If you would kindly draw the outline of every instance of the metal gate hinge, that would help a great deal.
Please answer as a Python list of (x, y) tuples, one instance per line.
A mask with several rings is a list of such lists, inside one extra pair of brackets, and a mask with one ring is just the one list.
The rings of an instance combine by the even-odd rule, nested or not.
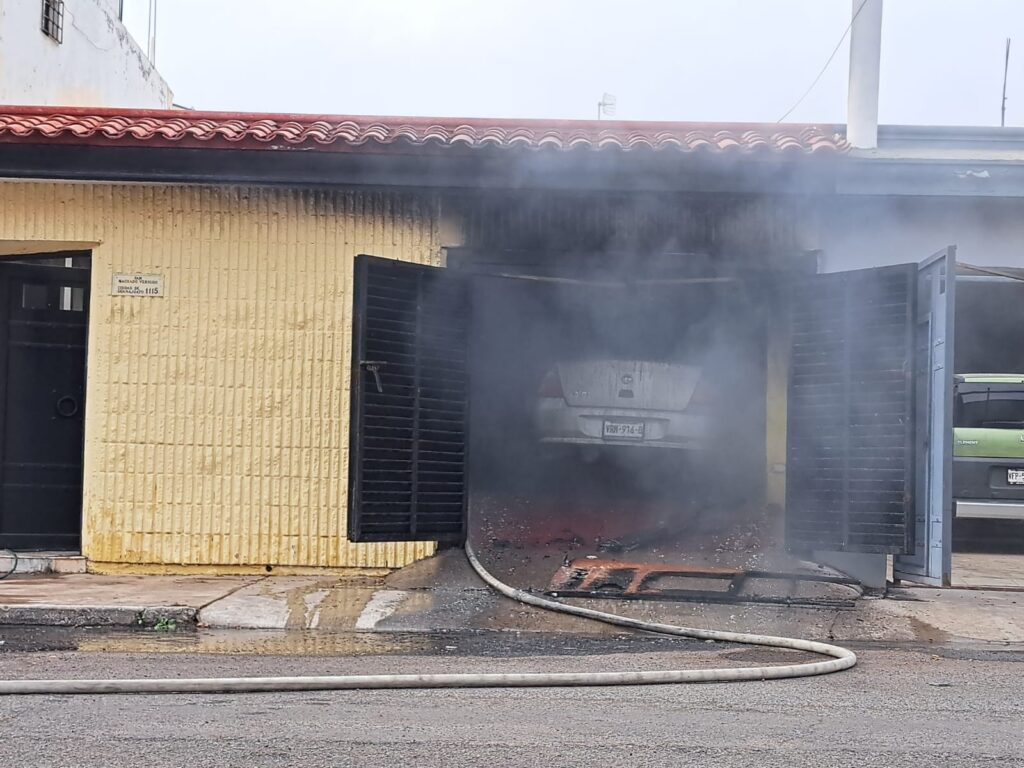
[(380, 373), (381, 368), (387, 365), (387, 361), (360, 361), (360, 367), (372, 373), (374, 377), (375, 382), (378, 393), (383, 394), (384, 390), (383, 391), (382, 381)]

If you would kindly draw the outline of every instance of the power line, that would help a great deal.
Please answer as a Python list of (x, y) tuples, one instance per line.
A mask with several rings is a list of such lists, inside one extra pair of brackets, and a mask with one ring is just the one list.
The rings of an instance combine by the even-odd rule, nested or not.
[(869, 0), (862, 0), (856, 11), (852, 15), (850, 23), (848, 24), (828, 58), (817, 75), (806, 90), (799, 98), (775, 123), (780, 123), (786, 119), (804, 100), (812, 91), (826, 71), (840, 49), (850, 32), (855, 21)]

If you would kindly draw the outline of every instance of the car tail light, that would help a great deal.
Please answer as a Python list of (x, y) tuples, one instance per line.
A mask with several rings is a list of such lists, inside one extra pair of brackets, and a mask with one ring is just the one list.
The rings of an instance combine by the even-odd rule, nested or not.
[(703, 408), (709, 407), (714, 404), (715, 398), (715, 394), (713, 385), (709, 378), (701, 375), (691, 397), (688, 406)]
[(547, 373), (541, 382), (538, 393), (540, 397), (549, 398), (564, 398), (564, 393), (562, 387), (561, 380), (557, 370), (552, 370)]

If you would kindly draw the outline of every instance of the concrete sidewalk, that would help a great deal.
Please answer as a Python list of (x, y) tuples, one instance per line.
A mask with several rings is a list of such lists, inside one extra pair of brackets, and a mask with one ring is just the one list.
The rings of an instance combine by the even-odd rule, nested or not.
[[(210, 628), (315, 629), (334, 632), (357, 631), (413, 632), (424, 631), (505, 630), (578, 633), (593, 635), (621, 633), (622, 629), (531, 608), (511, 601), (487, 589), (471, 570), (460, 552), (452, 550), (381, 578), (250, 576), (213, 577), (163, 576), (111, 576), (76, 574), (13, 577), (0, 582), (0, 624), (152, 626), (163, 619)], [(724, 604), (606, 600), (581, 600), (573, 602), (643, 619), (694, 626), (852, 642), (1024, 645), (1024, 592), (906, 588), (891, 590), (886, 598), (860, 598), (852, 608), (782, 606), (746, 603)]]
[(0, 582), (0, 624), (29, 624), (59, 626), (113, 626), (152, 625), (163, 619), (184, 623), (195, 623), (202, 608), (227, 597), (238, 590), (258, 581), (263, 577), (211, 577), (118, 575), (110, 576), (82, 573), (15, 575)]

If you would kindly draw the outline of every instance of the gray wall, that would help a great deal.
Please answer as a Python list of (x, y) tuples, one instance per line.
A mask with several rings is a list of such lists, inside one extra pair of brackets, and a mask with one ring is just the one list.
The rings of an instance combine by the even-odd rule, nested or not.
[(920, 261), (949, 244), (958, 246), (958, 261), (977, 265), (1024, 267), (1024, 199), (990, 198), (851, 198), (836, 199), (820, 205), (808, 218), (804, 247), (823, 250), (819, 265), (820, 271), (828, 272), (882, 265)]
[[(983, 266), (1024, 268), (1024, 199), (998, 198), (851, 198), (820, 205), (805, 230), (805, 247), (821, 249), (819, 271), (830, 272), (899, 263), (920, 261), (949, 244), (957, 245), (958, 262)], [(1024, 283), (960, 277), (958, 281), (956, 349), (956, 372), (1024, 372), (1024, 345), (1020, 341), (1024, 327)]]

